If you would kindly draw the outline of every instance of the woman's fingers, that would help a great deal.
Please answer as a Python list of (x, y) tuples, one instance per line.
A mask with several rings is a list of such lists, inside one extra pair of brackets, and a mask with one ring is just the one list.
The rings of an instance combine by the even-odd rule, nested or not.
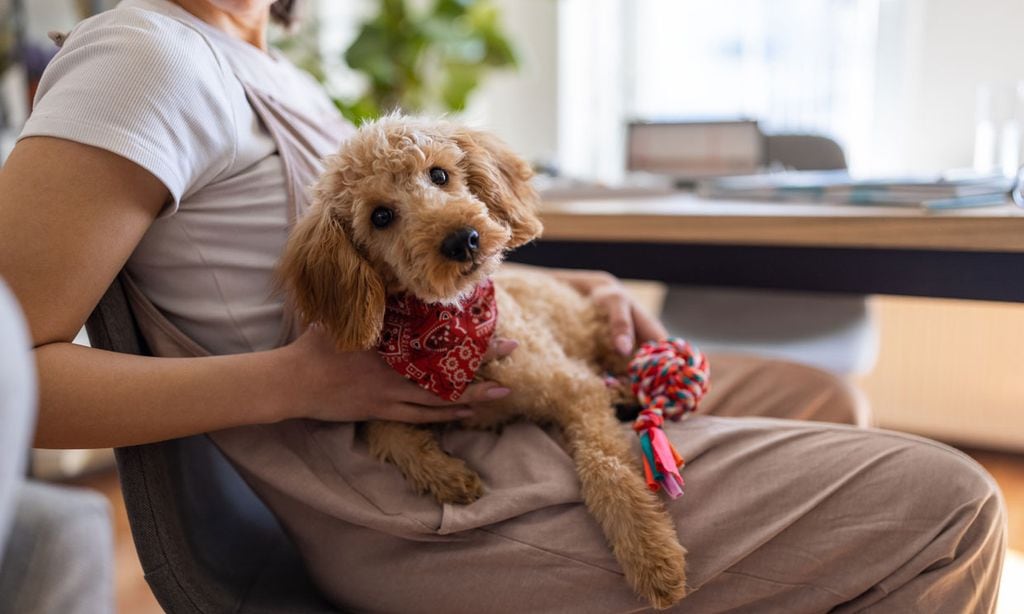
[(392, 397), (397, 403), (409, 404), (420, 406), (436, 408), (449, 406), (454, 403), (445, 400), (433, 393), (421, 387), (415, 383), (409, 380), (404, 380), (403, 385), (394, 387), (394, 393)]
[[(441, 408), (448, 410), (454, 407), (460, 407), (464, 410), (469, 410), (469, 405), (488, 402), (503, 398), (511, 393), (511, 389), (494, 382), (480, 382), (469, 385), (460, 397), (455, 401), (447, 401), (407, 380), (408, 386), (403, 386), (397, 390), (397, 399), (401, 402), (415, 407), (426, 408), (436, 412)], [(512, 353), (519, 346), (515, 340), (494, 337), (491, 341), (488, 349), (484, 356), (485, 361), (502, 358)], [(449, 420), (467, 416), (451, 414), (451, 417), (433, 418), (425, 421), (429, 422)]]
[[(442, 407), (452, 405), (452, 401), (445, 400), (409, 380), (405, 380), (403, 384), (395, 388), (395, 394), (393, 398), (397, 401), (421, 406), (436, 407)], [(465, 404), (492, 401), (508, 395), (510, 390), (494, 382), (481, 382), (469, 385), (455, 403)], [(494, 337), (491, 341), (488, 349), (484, 356), (485, 361), (502, 358), (512, 353), (518, 346), (518, 342), (508, 339)]]
[(632, 302), (632, 315), (637, 339), (639, 343), (651, 340), (662, 340), (668, 338), (668, 332), (660, 321), (649, 313), (636, 302)]
[(658, 319), (649, 314), (634, 300), (619, 282), (595, 288), (591, 295), (592, 299), (606, 311), (613, 347), (624, 356), (630, 356), (636, 344), (651, 340), (663, 339), (667, 337), (667, 331)]
[(407, 399), (385, 406), (375, 418), (385, 420), (415, 423), (425, 423), (444, 422), (467, 418), (474, 415), (474, 408), (470, 405), (483, 404), (508, 396), (512, 390), (494, 382), (484, 382), (469, 386), (455, 403), (446, 401), (425, 390), (417, 388), (422, 394), (416, 394), (417, 401)]
[(504, 358), (512, 353), (519, 345), (517, 341), (510, 339), (492, 337), (487, 350), (483, 358), (485, 362), (496, 359)]
[(470, 385), (458, 399), (458, 403), (464, 404), (485, 403), (503, 398), (512, 393), (511, 389), (495, 382), (483, 382)]
[(511, 393), (511, 390), (495, 382), (483, 382), (471, 384), (456, 401), (448, 401), (423, 388), (407, 380), (408, 386), (403, 386), (396, 391), (395, 397), (398, 402), (433, 408), (449, 407), (455, 404), (467, 404), (478, 403), (496, 400), (504, 397)]
[(461, 404), (442, 407), (431, 407), (402, 403), (398, 403), (389, 406), (381, 412), (377, 419), (383, 420), (422, 424), (428, 423), (445, 422), (466, 418), (472, 416), (474, 412), (467, 405)]
[(505, 397), (512, 393), (510, 389), (494, 382), (484, 382), (469, 386), (455, 402), (446, 401), (427, 391), (420, 390), (428, 396), (424, 399), (427, 403), (410, 402), (406, 401), (392, 404), (378, 417), (381, 419), (406, 422), (425, 423), (451, 421), (471, 417), (474, 413), (473, 405), (479, 405)]
[[(469, 385), (457, 401), (447, 401), (406, 378), (387, 364), (376, 350), (346, 352), (337, 350), (333, 342), (320, 326), (313, 325), (291, 345), (301, 358), (320, 369), (312, 380), (318, 387), (311, 394), (311, 400), (303, 416), (334, 421), (386, 420), (422, 423), (451, 421), (471, 416), (478, 407), (482, 412), (488, 403), (509, 395), (511, 390), (494, 381), (477, 382)], [(488, 357), (499, 358), (509, 355), (519, 345), (514, 341), (497, 337), (489, 346)]]
[(614, 348), (625, 357), (631, 355), (635, 342), (635, 334), (632, 302), (621, 285), (615, 284), (596, 288), (592, 294), (592, 299), (603, 308), (607, 315), (609, 328)]

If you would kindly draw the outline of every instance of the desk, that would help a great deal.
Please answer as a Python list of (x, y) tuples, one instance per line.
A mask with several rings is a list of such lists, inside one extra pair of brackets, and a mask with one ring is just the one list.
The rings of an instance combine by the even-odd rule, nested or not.
[(690, 193), (663, 196), (553, 201), (545, 203), (541, 211), (546, 230), (542, 239), (513, 253), (510, 260), (548, 266), (605, 269), (619, 276), (689, 284), (791, 289), (866, 294), (889, 294), (1024, 302), (1024, 210), (1011, 205), (937, 212), (906, 208), (813, 204), (789, 204), (699, 199)]

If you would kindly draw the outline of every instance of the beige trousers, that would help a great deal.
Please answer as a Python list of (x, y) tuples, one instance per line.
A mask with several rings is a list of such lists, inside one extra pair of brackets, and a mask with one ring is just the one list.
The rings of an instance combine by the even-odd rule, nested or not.
[[(680, 612), (990, 612), (994, 607), (1005, 544), (1005, 513), (997, 486), (978, 464), (951, 448), (917, 437), (814, 420), (864, 426), (868, 413), (848, 386), (824, 372), (793, 364), (732, 356), (714, 356), (714, 386), (699, 415), (669, 427), (670, 436), (685, 457), (686, 495), (667, 504), (675, 518), (681, 540), (687, 548), (691, 594), (673, 610)], [(304, 535), (317, 535), (340, 548), (304, 548), (322, 585), (338, 603), (360, 611), (474, 613), (521, 612), (634, 612), (648, 609), (630, 591), (598, 528), (581, 503), (552, 505), (496, 524), (428, 540), (403, 538), (320, 516), (308, 517)]]

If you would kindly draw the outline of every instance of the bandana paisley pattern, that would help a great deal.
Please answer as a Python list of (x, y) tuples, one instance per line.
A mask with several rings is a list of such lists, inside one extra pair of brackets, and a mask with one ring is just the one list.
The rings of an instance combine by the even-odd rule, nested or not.
[(388, 299), (378, 351), (383, 358), (395, 371), (443, 399), (453, 401), (458, 399), (475, 377), (496, 327), (497, 311), (493, 282), (487, 280), (475, 288), (472, 294), (455, 307), (438, 304), (428, 304), (409, 294), (393, 296)]

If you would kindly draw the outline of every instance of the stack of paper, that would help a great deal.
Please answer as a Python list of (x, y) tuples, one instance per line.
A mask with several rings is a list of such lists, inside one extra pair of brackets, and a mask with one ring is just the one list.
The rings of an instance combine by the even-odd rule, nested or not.
[(1005, 203), (1015, 180), (999, 176), (971, 176), (895, 177), (860, 179), (852, 177), (845, 171), (795, 171), (712, 179), (700, 182), (697, 192), (704, 197), (731, 199), (760, 199), (776, 201), (822, 202), (892, 206), (907, 206), (937, 209), (997, 205)]

